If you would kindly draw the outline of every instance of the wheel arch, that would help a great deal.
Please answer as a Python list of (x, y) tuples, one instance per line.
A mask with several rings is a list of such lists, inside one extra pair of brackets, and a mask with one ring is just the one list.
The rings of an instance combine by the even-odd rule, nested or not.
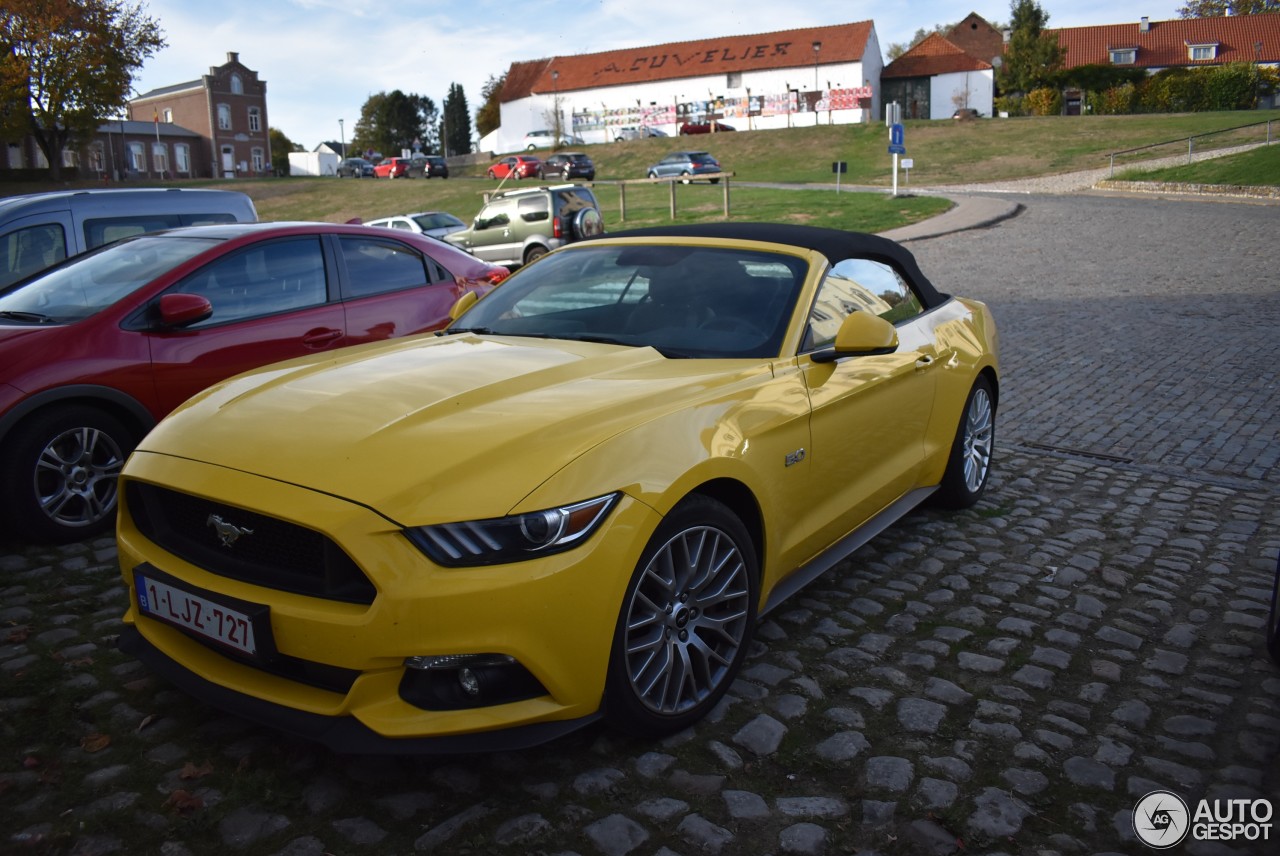
[(143, 404), (133, 397), (114, 388), (88, 384), (78, 384), (43, 391), (24, 400), (0, 417), (0, 443), (4, 440), (14, 428), (34, 416), (56, 407), (81, 405), (96, 407), (114, 416), (134, 432), (139, 441), (158, 421)]
[(746, 484), (736, 479), (725, 477), (721, 477), (700, 484), (685, 496), (701, 495), (719, 502), (724, 505), (743, 523), (750, 535), (762, 576), (765, 557), (765, 537), (763, 512), (754, 494)]

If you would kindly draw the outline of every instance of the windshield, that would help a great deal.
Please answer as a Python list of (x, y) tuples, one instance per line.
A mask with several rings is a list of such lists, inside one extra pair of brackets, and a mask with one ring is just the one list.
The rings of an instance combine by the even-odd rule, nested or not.
[(117, 302), (169, 270), (215, 245), (216, 241), (210, 238), (145, 236), (115, 243), (76, 258), (39, 276), (19, 284), (0, 294), (0, 320), (18, 319), (44, 323), (69, 323), (81, 320)]
[(730, 358), (769, 358), (777, 355), (807, 270), (805, 260), (781, 254), (708, 247), (634, 244), (607, 246), (579, 245), (550, 255), (519, 271), (454, 323), (449, 332), (471, 331), (496, 334), (599, 341), (635, 346), (651, 346), (670, 357)]
[(463, 222), (449, 214), (441, 212), (434, 213), (424, 214), (418, 215), (413, 218), (420, 228), (425, 230), (429, 229), (451, 227), (466, 227)]

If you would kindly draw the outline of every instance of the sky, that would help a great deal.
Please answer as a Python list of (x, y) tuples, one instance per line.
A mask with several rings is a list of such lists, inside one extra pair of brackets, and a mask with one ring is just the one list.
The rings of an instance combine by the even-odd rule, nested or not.
[[(512, 62), (722, 36), (746, 35), (803, 27), (873, 21), (882, 53), (895, 43), (908, 43), (917, 29), (957, 23), (973, 11), (996, 25), (1010, 20), (1010, 0), (912, 0), (908, 3), (859, 0), (726, 0), (689, 6), (687, 0), (422, 0), (363, 4), (342, 0), (144, 0), (146, 13), (158, 21), (168, 43), (135, 74), (135, 93), (198, 79), (233, 52), (267, 84), (267, 123), (310, 151), (323, 141), (349, 140), (364, 103), (372, 93), (396, 90), (431, 97), (439, 109), (451, 83), (462, 85), (473, 119), (486, 81), (505, 72)], [(1039, 0), (1052, 28), (1136, 22), (1143, 15), (1154, 21), (1174, 19), (1186, 0), (1148, 0), (1132, 5), (1106, 0)]]

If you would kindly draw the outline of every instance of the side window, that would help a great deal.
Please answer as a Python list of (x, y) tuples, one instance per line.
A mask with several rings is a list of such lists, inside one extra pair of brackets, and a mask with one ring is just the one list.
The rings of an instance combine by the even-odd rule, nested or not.
[(924, 308), (915, 293), (895, 269), (883, 263), (867, 259), (844, 259), (829, 271), (820, 288), (810, 313), (809, 327), (802, 349), (806, 351), (831, 345), (845, 317), (856, 311), (867, 311), (896, 324), (921, 314)]
[(520, 218), (526, 222), (535, 222), (549, 219), (549, 206), (548, 199), (543, 196), (534, 196), (518, 200), (518, 210)]
[(343, 298), (358, 298), (421, 286), (430, 281), (422, 256), (409, 247), (394, 241), (382, 241), (371, 238), (341, 236), (339, 242), (346, 263), (347, 277)]
[(87, 219), (83, 225), (86, 248), (91, 249), (127, 237), (182, 225), (181, 218), (175, 214), (156, 214), (137, 216)]
[(66, 257), (66, 239), (62, 226), (56, 222), (28, 227), (0, 236), (0, 289), (30, 274), (48, 267)]
[(480, 230), (510, 225), (513, 206), (509, 200), (498, 202), (485, 207), (477, 219), (476, 228)]
[(174, 287), (173, 291), (203, 295), (213, 306), (213, 316), (187, 329), (195, 329), (320, 305), (327, 301), (327, 285), (320, 239), (316, 237), (305, 237), (265, 243), (214, 261)]

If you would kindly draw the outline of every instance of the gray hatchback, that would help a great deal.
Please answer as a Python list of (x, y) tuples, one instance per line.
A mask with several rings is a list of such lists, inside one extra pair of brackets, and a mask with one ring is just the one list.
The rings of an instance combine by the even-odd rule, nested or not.
[[(714, 156), (704, 151), (683, 151), (669, 154), (656, 164), (648, 168), (647, 174), (649, 178), (681, 177), (683, 182), (687, 184), (696, 176), (720, 173), (724, 170)], [(719, 177), (708, 179), (712, 183), (718, 183)]]

